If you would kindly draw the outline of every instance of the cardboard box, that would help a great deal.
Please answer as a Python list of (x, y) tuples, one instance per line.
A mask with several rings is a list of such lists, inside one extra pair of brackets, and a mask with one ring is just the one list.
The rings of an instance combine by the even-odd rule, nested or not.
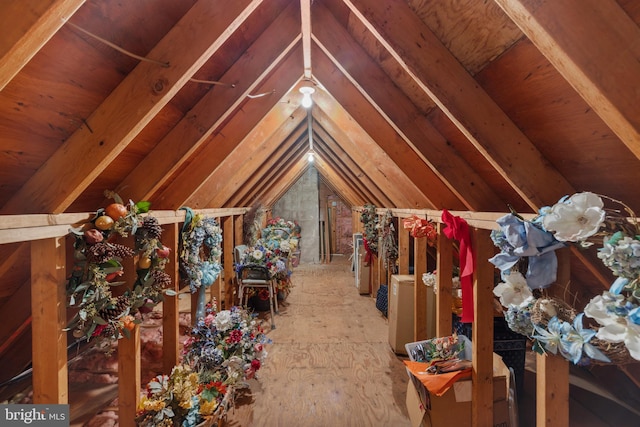
[[(417, 377), (411, 375), (407, 388), (406, 403), (412, 427), (464, 427), (471, 426), (471, 411), (472, 383), (470, 379), (458, 381), (443, 395), (439, 397), (430, 394)], [(509, 427), (510, 423), (508, 403), (507, 399), (509, 387), (508, 381), (509, 371), (499, 355), (494, 353), (494, 375), (493, 379), (494, 387), (494, 427)]]

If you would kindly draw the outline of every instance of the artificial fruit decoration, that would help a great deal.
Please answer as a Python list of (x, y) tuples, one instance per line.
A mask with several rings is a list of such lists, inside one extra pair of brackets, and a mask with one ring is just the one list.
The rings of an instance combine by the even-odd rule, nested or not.
[(102, 242), (104, 240), (104, 236), (102, 232), (97, 229), (93, 228), (88, 230), (84, 231), (84, 239), (88, 245), (94, 245), (94, 244)]
[(160, 248), (156, 249), (157, 256), (160, 258), (168, 258), (170, 254), (171, 250), (169, 247), (163, 245), (162, 248)]
[(109, 230), (113, 227), (114, 223), (114, 220), (110, 217), (106, 215), (102, 215), (97, 218), (96, 219), (94, 223), (96, 227), (97, 228), (104, 231)]
[(105, 208), (105, 214), (111, 218), (115, 221), (127, 215), (128, 211), (126, 207), (121, 203), (112, 203)]

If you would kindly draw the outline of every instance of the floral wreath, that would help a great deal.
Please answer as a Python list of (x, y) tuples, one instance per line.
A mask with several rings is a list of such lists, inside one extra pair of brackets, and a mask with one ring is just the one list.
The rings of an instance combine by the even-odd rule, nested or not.
[(367, 254), (367, 263), (372, 255), (378, 255), (378, 243), (379, 221), (375, 206), (371, 204), (365, 204), (360, 216), (360, 220), (364, 227), (364, 234), (363, 238), (365, 247)]
[[(501, 252), (489, 260), (501, 271), (502, 282), (494, 288), (494, 293), (506, 309), (505, 318), (511, 329), (532, 339), (534, 350), (541, 353), (559, 354), (576, 364), (595, 364), (606, 363), (625, 364), (640, 361), (640, 227), (632, 210), (620, 201), (588, 192), (582, 192), (563, 198), (551, 207), (544, 207), (534, 219), (527, 221), (513, 212), (497, 219), (501, 229), (492, 231), (492, 239)], [(562, 300), (545, 296), (543, 290), (556, 281), (557, 261), (554, 250), (572, 243), (584, 248), (590, 247), (594, 237), (602, 237), (602, 245), (596, 254), (617, 278), (608, 290), (590, 300), (581, 314)], [(605, 209), (603, 198), (622, 205), (623, 209)]]
[(193, 294), (202, 286), (208, 287), (212, 285), (219, 275), (222, 269), (221, 263), (222, 247), (222, 233), (221, 228), (215, 218), (205, 216), (201, 214), (195, 214), (189, 207), (180, 208), (186, 211), (185, 220), (181, 235), (180, 269), (182, 277), (188, 284)]
[[(156, 218), (149, 215), (144, 217), (140, 214), (148, 212), (150, 204), (145, 201), (135, 203), (131, 200), (126, 206), (117, 194), (108, 191), (104, 194), (115, 202), (98, 210), (90, 220), (70, 229), (70, 234), (75, 237), (73, 270), (67, 282), (67, 306), (77, 311), (65, 330), (73, 330), (74, 337), (88, 339), (97, 337), (114, 340), (130, 336), (130, 331), (141, 322), (141, 315), (152, 310), (153, 306), (163, 300), (163, 294), (173, 294), (173, 290), (167, 289), (171, 284), (171, 278), (164, 270), (170, 251), (160, 240), (162, 230)], [(116, 296), (112, 292), (112, 288), (127, 284), (116, 279), (124, 274), (123, 259), (137, 257), (136, 279), (132, 286)], [(118, 236), (125, 237), (134, 235), (134, 249), (116, 242)]]

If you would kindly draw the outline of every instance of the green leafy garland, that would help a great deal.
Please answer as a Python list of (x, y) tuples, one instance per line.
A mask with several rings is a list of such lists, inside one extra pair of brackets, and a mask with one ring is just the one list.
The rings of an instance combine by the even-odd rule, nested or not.
[[(163, 294), (173, 294), (171, 290), (166, 289), (171, 283), (171, 278), (164, 270), (170, 251), (160, 240), (162, 230), (155, 217), (141, 215), (148, 212), (150, 203), (144, 201), (136, 203), (130, 201), (126, 206), (116, 193), (106, 192), (107, 197), (113, 198), (115, 203), (97, 211), (91, 220), (70, 229), (70, 234), (75, 238), (73, 270), (67, 282), (67, 306), (76, 311), (66, 330), (73, 330), (74, 337), (90, 339), (96, 337), (114, 340), (130, 336), (130, 331), (141, 322), (141, 314), (148, 311), (163, 299)], [(124, 274), (123, 259), (137, 257), (137, 275), (134, 283), (116, 296), (112, 292), (113, 287), (126, 286), (126, 282), (116, 280)], [(134, 235), (134, 248), (115, 242), (120, 237), (125, 237)]]

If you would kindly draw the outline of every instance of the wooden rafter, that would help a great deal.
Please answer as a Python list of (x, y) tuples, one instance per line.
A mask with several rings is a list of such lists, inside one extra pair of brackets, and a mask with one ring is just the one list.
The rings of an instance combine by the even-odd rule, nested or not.
[(422, 160), (417, 154), (384, 119), (349, 80), (341, 73), (336, 72), (336, 67), (320, 48), (314, 45), (314, 75), (319, 80), (344, 108), (360, 125), (368, 134), (374, 136), (375, 141), (387, 154), (392, 161), (396, 163), (428, 199), (430, 206), (412, 206), (415, 207), (449, 207), (453, 209), (463, 209), (464, 205), (460, 201), (451, 191), (433, 172)]
[(325, 7), (316, 5), (313, 16), (315, 24), (314, 40), (346, 77), (351, 81), (378, 111), (396, 130), (440, 179), (451, 189), (469, 210), (488, 210), (504, 204), (491, 188), (445, 139), (382, 69), (363, 49), (337, 21)]
[(219, 128), (232, 114), (236, 108), (247, 100), (247, 95), (262, 91), (257, 89), (260, 82), (276, 68), (299, 40), (299, 34), (296, 30), (299, 21), (294, 4), (290, 4), (279, 16), (230, 68), (219, 80), (232, 84), (236, 87), (222, 87), (208, 92), (194, 107), (155, 147), (118, 187), (117, 191), (125, 188), (131, 199), (138, 200), (149, 200), (196, 150), (216, 132)]
[(304, 77), (307, 79), (311, 79), (312, 74), (311, 61), (311, 4), (312, 0), (300, 0), (301, 18), (301, 29), (303, 48), (303, 57)]
[(636, 157), (640, 158), (640, 117), (638, 106), (640, 95), (638, 80), (640, 73), (640, 28), (625, 12), (615, 0), (566, 0), (560, 1), (496, 0), (496, 2), (536, 46), (630, 150)]
[(325, 154), (331, 159), (335, 169), (348, 172), (353, 182), (358, 183), (361, 188), (365, 188), (371, 193), (375, 194), (377, 199), (381, 201), (382, 205), (391, 207), (400, 206), (405, 206), (409, 203), (405, 197), (403, 192), (394, 192), (388, 193), (381, 189), (379, 183), (371, 178), (368, 171), (364, 170), (359, 162), (350, 156), (336, 140), (321, 126), (318, 124), (314, 127), (318, 142), (319, 155)]
[[(260, 179), (258, 169), (267, 162), (270, 166), (279, 161), (282, 148), (286, 149), (290, 148), (291, 140), (299, 138), (303, 131), (303, 122), (306, 116), (306, 110), (299, 107), (287, 116), (286, 115), (293, 105), (279, 102), (252, 131), (237, 146), (234, 150), (216, 170), (209, 176), (200, 189), (188, 202), (189, 205), (198, 205), (210, 207), (217, 206), (222, 206), (235, 194), (242, 195), (246, 190), (247, 182), (256, 177)], [(282, 120), (283, 115), (288, 117), (278, 125), (272, 124), (272, 120)], [(260, 144), (256, 144), (257, 138), (261, 139)]]
[[(85, 125), (71, 136), (2, 208), (1, 213), (47, 212), (62, 213), (92, 181), (102, 172), (157, 113), (255, 9), (262, 0), (241, 0), (230, 2), (203, 0), (196, 3), (181, 20), (150, 52), (148, 56), (171, 63), (168, 69), (148, 62), (141, 62), (105, 100), (87, 120), (90, 129)], [(201, 36), (194, 39), (194, 32)]]
[(401, 166), (393, 162), (386, 153), (365, 131), (337, 100), (324, 91), (319, 91), (315, 96), (317, 108), (313, 113), (320, 125), (328, 131), (330, 135), (338, 141), (343, 149), (366, 171), (367, 175), (381, 187), (387, 193), (394, 193), (398, 187), (402, 188), (403, 197), (407, 200), (406, 206), (421, 206), (428, 205), (428, 199), (404, 172)]
[[(271, 74), (264, 79), (256, 88), (259, 93), (274, 92), (267, 96), (246, 101), (230, 118), (223, 128), (213, 135), (197, 154), (198, 158), (207, 158), (206, 162), (192, 162), (189, 167), (174, 177), (161, 194), (153, 197), (155, 204), (161, 208), (177, 209), (196, 192), (207, 178), (235, 147), (263, 118), (273, 106), (281, 100), (283, 95), (289, 92), (302, 75), (302, 68), (298, 56), (301, 52), (301, 47), (299, 42), (296, 47), (278, 65)], [(292, 111), (296, 107), (292, 105)]]
[(2, 37), (0, 37), (0, 92), (12, 80), (29, 61), (55, 34), (85, 1), (86, 0), (51, 0), (47, 1), (31, 0), (5, 0), (0, 3), (0, 28), (2, 28)]
[(402, 0), (390, 0), (384, 3), (373, 0), (343, 0), (350, 9), (385, 48), (403, 67), (476, 148), (533, 210), (554, 202), (564, 195), (574, 192), (573, 187), (543, 156), (533, 144), (464, 68), (444, 45)]

